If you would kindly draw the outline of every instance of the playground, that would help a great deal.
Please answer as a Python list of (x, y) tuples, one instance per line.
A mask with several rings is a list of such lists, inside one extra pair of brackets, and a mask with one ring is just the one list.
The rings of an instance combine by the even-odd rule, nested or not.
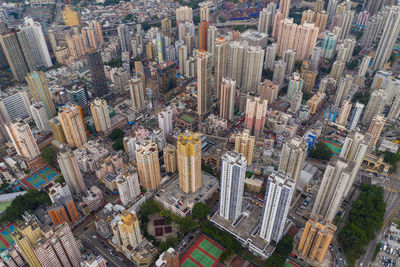
[(181, 256), (180, 261), (181, 266), (186, 267), (215, 267), (219, 265), (219, 258), (225, 249), (215, 241), (204, 235), (202, 235), (196, 241), (185, 253)]
[(0, 229), (0, 251), (4, 250), (10, 246), (12, 246), (14, 242), (11, 235), (17, 229), (15, 223), (10, 223)]
[(323, 142), (324, 144), (328, 146), (331, 151), (332, 151), (334, 155), (339, 155), (341, 151), (342, 147), (342, 145), (334, 141), (329, 139), (325, 139)]
[(23, 185), (29, 190), (33, 189), (37, 189), (51, 181), (59, 176), (59, 174), (56, 170), (49, 166), (47, 166), (34, 173), (30, 176), (23, 179), (22, 180)]

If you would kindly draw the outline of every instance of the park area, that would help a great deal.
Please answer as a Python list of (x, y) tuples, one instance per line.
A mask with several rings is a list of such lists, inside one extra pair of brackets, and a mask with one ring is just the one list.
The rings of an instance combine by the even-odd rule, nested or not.
[(196, 266), (205, 267), (215, 267), (219, 265), (219, 258), (225, 249), (215, 241), (203, 234), (199, 237), (191, 247), (182, 255), (180, 259), (180, 263), (182, 267), (198, 267)]

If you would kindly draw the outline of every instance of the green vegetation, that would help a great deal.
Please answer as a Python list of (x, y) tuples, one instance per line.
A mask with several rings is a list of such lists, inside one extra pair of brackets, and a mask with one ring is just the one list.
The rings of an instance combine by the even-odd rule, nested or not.
[(321, 141), (319, 141), (314, 147), (310, 149), (309, 153), (309, 157), (312, 158), (319, 160), (330, 160), (332, 156), (332, 152), (330, 148), (325, 144)]
[(119, 0), (104, 0), (106, 1), (102, 4), (105, 6), (116, 5), (121, 1)]
[[(1, 184), (0, 187), (0, 192), (3, 192), (10, 184), (7, 182), (5, 182)], [(5, 193), (7, 193), (12, 192), (10, 190), (6, 190)]]
[(308, 101), (313, 95), (313, 93), (306, 91), (304, 91), (303, 94), (302, 100), (304, 101)]
[(382, 244), (383, 243), (379, 242), (376, 244), (376, 247), (373, 254), (372, 261), (373, 261), (375, 260), (377, 255), (380, 251), (380, 248)]
[(294, 7), (290, 8), (289, 15), (289, 17), (293, 18), (294, 23), (299, 24), (301, 23), (302, 13), (304, 11), (308, 8), (306, 7), (300, 7), (292, 6)]
[(268, 258), (264, 265), (264, 267), (283, 267), (285, 263), (286, 259), (287, 256), (292, 252), (293, 248), (293, 237), (291, 236), (284, 236), (278, 243), (276, 247), (276, 249), (270, 258)]
[(209, 173), (210, 175), (214, 175), (214, 173), (211, 166), (207, 165), (202, 165), (202, 171)]
[(354, 58), (356, 59), (352, 59), (349, 63), (346, 64), (347, 69), (352, 70), (353, 70), (357, 67), (359, 63), (359, 59), (358, 58)]
[(364, 247), (372, 240), (375, 238), (376, 231), (382, 227), (384, 216), (386, 209), (386, 205), (384, 201), (384, 191), (382, 187), (373, 185), (361, 184), (361, 192), (358, 198), (353, 203), (348, 220), (347, 220), (345, 225), (339, 233), (338, 238), (342, 248), (348, 260), (350, 266), (354, 266), (356, 261), (365, 251)]
[(197, 25), (200, 23), (200, 16), (194, 16), (193, 18), (193, 22), (196, 26)]
[(354, 94), (351, 101), (353, 104), (357, 102), (361, 103), (365, 105), (367, 105), (370, 98), (370, 92), (368, 91), (361, 92), (359, 91)]
[(343, 218), (338, 215), (336, 215), (333, 221), (333, 224), (337, 226), (338, 226), (344, 221)]
[(105, 63), (105, 65), (107, 65), (113, 68), (117, 68), (122, 67), (122, 58), (118, 58), (114, 59), (110, 61)]
[(358, 56), (362, 49), (362, 47), (358, 45), (356, 46), (355, 47), (353, 51), (353, 55), (352, 53), (353, 56)]
[(114, 141), (114, 142), (112, 145), (113, 149), (119, 151), (117, 150), (122, 150), (124, 149), (123, 142), (123, 138), (125, 134), (124, 131), (119, 128), (117, 128), (113, 130), (109, 136), (110, 139)]
[(295, 70), (299, 72), (300, 72), (301, 67), (302, 65), (302, 61), (301, 60), (297, 60), (295, 61), (294, 70)]
[(395, 52), (391, 52), (393, 53), (391, 54), (389, 59), (388, 62), (390, 62), (391, 66), (392, 66), (395, 61), (396, 61), (397, 57)]
[(43, 147), (41, 150), (41, 155), (44, 161), (48, 163), (50, 165), (54, 167), (57, 167), (57, 151), (54, 147), (50, 145), (50, 146)]
[(31, 190), (26, 193), (26, 194), (18, 196), (13, 200), (11, 205), (5, 210), (3, 217), (0, 218), (0, 223), (12, 222), (19, 218), (26, 211), (32, 211), (44, 204), (51, 204), (51, 201), (47, 193), (43, 191)]
[(226, 21), (226, 19), (222, 17), (220, 17), (219, 20), (220, 23), (225, 23)]
[(55, 182), (62, 184), (66, 183), (65, 182), (65, 180), (63, 176), (61, 175), (57, 178), (56, 178)]
[(193, 208), (192, 213), (193, 218), (198, 220), (200, 221), (204, 221), (202, 220), (206, 219), (210, 212), (210, 210), (208, 206), (204, 203), (200, 202), (201, 203), (196, 203)]
[(164, 241), (160, 243), (158, 247), (159, 251), (159, 253), (161, 253), (167, 250), (168, 248), (177, 246), (179, 242), (179, 240), (175, 237), (169, 237)]
[(243, 32), (250, 29), (257, 29), (257, 26), (255, 25), (238, 25), (234, 27), (233, 30), (236, 31)]
[(124, 148), (123, 142), (123, 138), (118, 138), (117, 141), (116, 139), (112, 145), (112, 148), (117, 151), (123, 150)]
[(391, 164), (391, 172), (395, 172), (397, 170), (397, 166), (400, 160), (400, 154), (399, 152), (395, 153), (389, 152), (390, 151), (385, 151), (384, 154), (384, 162)]
[(262, 80), (266, 79), (271, 80), (273, 79), (273, 71), (269, 69), (263, 69), (262, 72)]

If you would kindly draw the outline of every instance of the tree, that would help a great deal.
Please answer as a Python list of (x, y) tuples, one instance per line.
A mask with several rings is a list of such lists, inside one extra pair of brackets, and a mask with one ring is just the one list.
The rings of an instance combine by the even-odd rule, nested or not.
[(194, 16), (193, 19), (193, 23), (196, 25), (200, 23), (200, 16)]
[(50, 145), (50, 146), (43, 147), (41, 150), (41, 154), (44, 161), (45, 161), (50, 165), (54, 167), (58, 166), (57, 165), (57, 151), (54, 147)]
[(191, 232), (195, 229), (197, 228), (197, 224), (193, 218), (192, 216), (187, 216), (182, 219), (181, 219), (179, 223), (180, 227), (180, 231), (185, 234), (186, 233)]
[(210, 212), (210, 210), (208, 206), (204, 203), (203, 202), (199, 202), (194, 205), (192, 212), (193, 217), (198, 220), (203, 220), (207, 217)]
[(346, 65), (347, 69), (352, 70), (353, 70), (359, 65), (359, 61), (356, 57), (355, 59), (353, 59), (348, 63)]
[(120, 57), (113, 60), (109, 60), (111, 61), (105, 63), (104, 64), (109, 66), (113, 68), (117, 68), (122, 67), (122, 58)]
[(320, 160), (330, 160), (333, 155), (333, 154), (329, 147), (321, 141), (319, 141), (314, 147), (310, 149), (309, 153), (309, 157)]
[(159, 204), (154, 200), (151, 199), (147, 200), (141, 205), (140, 209), (140, 213), (142, 216), (146, 216), (154, 214), (160, 211), (160, 209)]
[(306, 91), (305, 91), (304, 90), (302, 100), (307, 101), (314, 95), (310, 92)]
[(225, 23), (226, 21), (226, 19), (222, 17), (220, 17), (219, 20), (220, 23)]
[(277, 252), (283, 256), (287, 256), (292, 252), (293, 248), (293, 237), (291, 236), (285, 236), (279, 241), (276, 247)]
[(65, 180), (63, 176), (62, 175), (60, 176), (56, 179), (55, 178), (55, 182), (62, 184), (65, 183)]
[(114, 143), (112, 145), (113, 149), (117, 151), (123, 150), (124, 148), (123, 142), (123, 138), (120, 138), (116, 139)]
[(300, 71), (302, 65), (302, 61), (300, 60), (296, 60), (295, 62), (294, 69), (298, 71)]
[(266, 79), (271, 80), (273, 79), (273, 71), (272, 71), (269, 69), (263, 69), (262, 72), (262, 79)]
[(168, 248), (177, 246), (179, 242), (177, 238), (175, 237), (169, 237), (164, 241), (160, 243), (158, 247), (159, 251), (159, 253), (161, 253), (167, 250)]
[(283, 267), (285, 263), (285, 259), (281, 257), (275, 253), (272, 256), (267, 259), (264, 265), (264, 267)]
[(109, 136), (110, 139), (114, 141), (115, 141), (119, 138), (123, 138), (125, 134), (123, 130), (119, 128), (117, 128), (113, 130)]
[(354, 94), (351, 101), (353, 104), (357, 102), (359, 102), (365, 105), (367, 105), (369, 101), (370, 97), (370, 92), (368, 91), (361, 92), (359, 91)]

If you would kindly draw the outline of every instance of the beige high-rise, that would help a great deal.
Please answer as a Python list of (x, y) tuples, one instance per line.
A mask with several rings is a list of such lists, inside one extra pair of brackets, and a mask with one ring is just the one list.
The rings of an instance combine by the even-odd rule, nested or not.
[(212, 94), (213, 94), (211, 86), (211, 70), (212, 66), (211, 61), (211, 54), (204, 50), (197, 51), (197, 112), (199, 116), (205, 115), (209, 110), (212, 100)]
[(134, 211), (130, 212), (125, 209), (121, 214), (121, 220), (112, 225), (113, 234), (116, 241), (118, 247), (125, 251), (129, 251), (129, 246), (131, 249), (135, 249), (143, 242), (143, 237), (141, 233), (140, 228), (138, 217)]
[(160, 166), (158, 154), (158, 149), (157, 144), (148, 137), (147, 136), (141, 144), (137, 144), (136, 149), (136, 154), (137, 166), (140, 182), (142, 186), (149, 190), (154, 190), (159, 186), (161, 181)]
[(71, 192), (76, 193), (76, 194), (86, 192), (87, 188), (84, 182), (82, 174), (75, 156), (70, 149), (63, 149), (58, 153), (57, 157), (57, 161), (60, 167), (61, 172), (64, 177), (65, 181), (69, 188)]
[(64, 134), (68, 144), (73, 147), (81, 148), (87, 141), (86, 128), (82, 112), (80, 106), (76, 105), (70, 105), (64, 107), (59, 111), (58, 116), (63, 129)]
[(214, 80), (216, 91), (217, 98), (221, 97), (221, 86), (223, 77), (225, 77), (227, 61), (227, 45), (228, 43), (226, 39), (222, 37), (218, 37), (215, 42), (215, 52), (214, 50), (215, 56), (214, 62), (215, 70), (215, 75)]
[(143, 75), (139, 75), (134, 77), (129, 81), (130, 92), (130, 96), (132, 104), (132, 108), (137, 112), (141, 111), (145, 108), (146, 104), (145, 99), (145, 94), (144, 83), (143, 79), (144, 79)]
[(291, 175), (296, 182), (299, 178), (303, 168), (303, 164), (306, 156), (308, 147), (304, 139), (300, 137), (296, 137), (286, 142), (283, 147), (279, 164), (278, 170)]
[(235, 96), (236, 88), (236, 82), (233, 80), (223, 78), (222, 81), (220, 100), (220, 117), (230, 121), (232, 121), (234, 117)]
[(236, 134), (235, 139), (235, 150), (245, 156), (247, 160), (247, 164), (249, 167), (252, 163), (252, 160), (254, 151), (255, 137), (250, 135), (250, 131), (246, 129), (241, 133)]
[(298, 249), (301, 255), (305, 256), (311, 261), (315, 260), (321, 263), (323, 260), (336, 230), (336, 226), (332, 224), (321, 216), (314, 215), (312, 214), (306, 224), (300, 241)]
[(26, 80), (29, 87), (29, 90), (31, 94), (35, 101), (36, 102), (42, 102), (46, 110), (47, 115), (48, 119), (50, 119), (54, 117), (56, 113), (56, 109), (52, 98), (51, 97), (47, 82), (47, 79), (42, 71), (36, 72), (37, 71), (29, 73), (26, 77)]
[(201, 186), (202, 175), (201, 168), (201, 137), (199, 133), (194, 133), (189, 131), (185, 131), (178, 137), (177, 144), (177, 152), (178, 166), (180, 186), (183, 192), (187, 193), (196, 192)]
[(386, 120), (383, 116), (379, 115), (375, 115), (370, 123), (367, 133), (371, 135), (373, 137), (372, 138), (369, 145), (370, 147), (375, 148), (375, 147), (378, 142), (380, 138), (380, 136), (386, 122)]
[(293, 22), (293, 18), (288, 18), (280, 21), (279, 29), (277, 37), (277, 44), (278, 46), (277, 53), (279, 56), (283, 56), (283, 54), (287, 49), (291, 49), (296, 51), (296, 60), (301, 60), (309, 58), (315, 46), (319, 30), (313, 23), (308, 23), (306, 22), (302, 25), (298, 25)]
[(32, 133), (28, 124), (21, 119), (17, 119), (12, 121), (5, 126), (14, 147), (16, 151), (20, 156), (25, 158), (30, 161), (39, 156), (40, 155), (40, 151), (38, 147), (35, 139)]
[(90, 105), (90, 107), (95, 127), (97, 132), (104, 132), (111, 128), (111, 122), (107, 103), (105, 99), (100, 99), (96, 98)]
[(177, 150), (175, 146), (171, 145), (168, 145), (164, 148), (163, 153), (164, 157), (165, 171), (169, 173), (173, 173), (177, 171)]

